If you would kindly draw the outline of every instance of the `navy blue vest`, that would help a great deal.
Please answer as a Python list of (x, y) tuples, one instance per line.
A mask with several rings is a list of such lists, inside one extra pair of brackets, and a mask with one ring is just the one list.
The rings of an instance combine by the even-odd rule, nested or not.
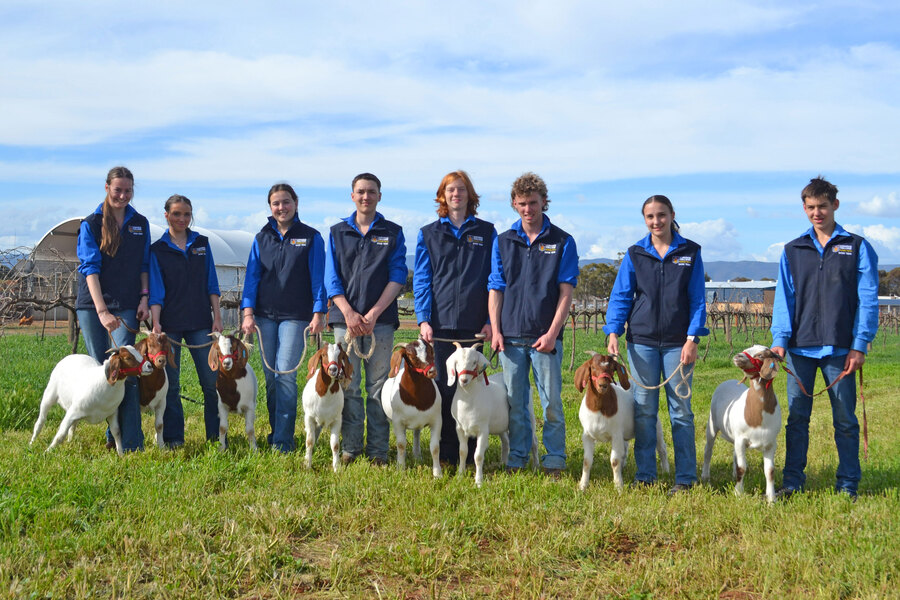
[(494, 228), (492, 224), (477, 218), (472, 222), (463, 223), (460, 239), (453, 234), (450, 224), (439, 220), (422, 228), (422, 238), (428, 253), (432, 269), (432, 291), (431, 326), (435, 329), (451, 329), (478, 332), (488, 320), (488, 297), (487, 282), (491, 269), (491, 251)]
[[(564, 244), (570, 235), (551, 223), (549, 228), (537, 237), (530, 246), (513, 229), (498, 235), (498, 246), (506, 284), (501, 312), (501, 331), (504, 337), (538, 337), (546, 333), (553, 320), (559, 298), (559, 288), (558, 277)], [(562, 338), (565, 327), (561, 327), (558, 338)]]
[(212, 328), (212, 317), (208, 289), (208, 262), (211, 256), (208, 239), (200, 234), (190, 246), (186, 254), (174, 248), (161, 239), (152, 244), (150, 250), (157, 261), (165, 289), (160, 318), (161, 329), (170, 332), (181, 332)]
[(688, 288), (696, 260), (700, 253), (700, 245), (687, 239), (685, 244), (673, 250), (661, 261), (639, 245), (633, 245), (627, 250), (635, 272), (635, 293), (633, 305), (628, 319), (627, 342), (663, 347), (682, 346), (686, 340), (691, 317)]
[(793, 281), (795, 293), (795, 308), (792, 320), (792, 335), (789, 341), (789, 347), (803, 347), (828, 345), (843, 348), (851, 348), (853, 341), (852, 329), (859, 302), (858, 293), (858, 258), (862, 237), (850, 233), (836, 236), (825, 246), (823, 256), (819, 255), (812, 239), (806, 234), (786, 244), (784, 250)]
[[(372, 224), (364, 237), (359, 232), (344, 221), (339, 222), (331, 228), (331, 240), (334, 250), (334, 262), (338, 276), (344, 287), (345, 297), (352, 308), (360, 314), (365, 314), (377, 301), (390, 281), (390, 260), (397, 247), (399, 236), (402, 231), (401, 226), (382, 218)], [(395, 328), (399, 327), (397, 303), (395, 298), (376, 321), (380, 323), (391, 323)], [(335, 306), (328, 312), (328, 322), (341, 324), (345, 323), (343, 314)]]
[(260, 279), (257, 291), (255, 314), (267, 319), (278, 320), (292, 320), (311, 321), (313, 314), (313, 299), (309, 261), (309, 257), (315, 236), (319, 235), (316, 230), (296, 220), (281, 240), (277, 231), (269, 224), (265, 225), (256, 236), (259, 251), (260, 269)]
[[(121, 242), (114, 258), (102, 251), (99, 279), (104, 301), (110, 311), (136, 309), (140, 303), (141, 281), (140, 277), (146, 243), (150, 234), (148, 221), (145, 217), (135, 212), (125, 225), (121, 232)], [(84, 276), (79, 272), (76, 310), (95, 308)], [(84, 219), (99, 247), (102, 236), (102, 223), (103, 217), (101, 213), (93, 213)]]

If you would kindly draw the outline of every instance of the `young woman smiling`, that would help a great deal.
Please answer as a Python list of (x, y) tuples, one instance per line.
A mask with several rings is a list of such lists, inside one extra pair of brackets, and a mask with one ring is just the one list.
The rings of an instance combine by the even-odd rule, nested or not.
[(675, 485), (670, 492), (678, 492), (690, 488), (697, 480), (694, 423), (689, 394), (683, 399), (676, 391), (690, 390), (691, 377), (681, 377), (696, 360), (699, 337), (708, 334), (705, 324), (705, 278), (699, 245), (680, 236), (672, 203), (666, 196), (653, 195), (644, 202), (642, 212), (649, 234), (629, 248), (622, 260), (610, 298), (604, 332), (609, 335), (608, 353), (619, 355), (618, 337), (624, 332), (627, 322), (628, 359), (633, 377), (640, 385), (634, 387), (636, 485), (656, 482), (656, 424), (659, 408), (659, 390), (643, 388), (658, 386), (661, 377), (667, 379), (683, 364), (685, 368), (665, 385), (672, 430), (675, 465)]

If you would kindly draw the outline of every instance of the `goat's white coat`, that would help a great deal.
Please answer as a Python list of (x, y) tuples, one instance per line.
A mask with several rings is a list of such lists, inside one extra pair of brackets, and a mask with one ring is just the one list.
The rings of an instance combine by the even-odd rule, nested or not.
[(313, 449), (322, 429), (327, 427), (330, 431), (330, 447), (332, 451), (332, 465), (334, 472), (338, 471), (340, 463), (340, 447), (339, 440), (342, 424), (342, 414), (344, 403), (344, 388), (347, 382), (341, 381), (340, 355), (341, 350), (338, 344), (327, 344), (326, 356), (331, 364), (328, 370), (328, 375), (332, 380), (336, 379), (340, 382), (335, 391), (331, 391), (332, 386), (328, 386), (325, 396), (320, 396), (316, 389), (316, 381), (319, 376), (321, 365), (309, 376), (302, 393), (302, 402), (306, 434), (306, 468), (312, 468)]
[[(398, 468), (404, 469), (406, 465), (407, 429), (414, 431), (414, 458), (421, 460), (419, 437), (421, 429), (428, 426), (430, 430), (429, 450), (433, 461), (432, 471), (434, 477), (441, 477), (442, 473), (439, 457), (439, 446), (442, 424), (441, 397), (434, 379), (429, 380), (434, 389), (435, 397), (434, 404), (424, 411), (404, 403), (400, 396), (400, 382), (406, 371), (406, 362), (402, 360), (397, 375), (386, 380), (381, 391), (381, 402), (385, 415), (392, 423), (396, 439)], [(417, 356), (421, 362), (426, 363), (425, 350), (425, 342), (417, 339)]]
[[(623, 469), (628, 454), (628, 441), (634, 440), (634, 401), (632, 391), (624, 389), (616, 383), (610, 384), (617, 398), (617, 412), (609, 418), (600, 413), (590, 410), (587, 405), (587, 391), (583, 397), (579, 412), (579, 417), (583, 430), (582, 440), (584, 456), (582, 476), (578, 488), (584, 491), (588, 486), (596, 442), (611, 443), (610, 462), (612, 468), (614, 484), (617, 490), (621, 492), (624, 488)], [(657, 418), (656, 430), (657, 440), (656, 448), (663, 473), (669, 473), (670, 467), (667, 455), (667, 450), (663, 434), (661, 420)]]
[[(465, 474), (468, 451), (468, 437), (475, 437), (477, 441), (474, 458), (475, 466), (475, 482), (478, 487), (482, 486), (484, 458), (489, 444), (489, 435), (499, 435), (501, 443), (501, 462), (505, 466), (509, 452), (509, 403), (502, 373), (496, 373), (488, 377), (488, 383), (485, 383), (483, 372), (490, 366), (488, 360), (476, 349), (481, 343), (469, 348), (459, 347), (447, 360), (448, 386), (458, 380), (451, 406), (451, 413), (456, 422), (456, 429), (459, 442), (459, 465), (456, 477), (462, 478)], [(533, 403), (529, 403), (532, 431), (532, 459), (535, 469), (538, 463), (538, 444), (536, 436)]]
[[(746, 448), (762, 451), (766, 484), (766, 496), (769, 503), (775, 502), (774, 469), (774, 461), (782, 420), (780, 407), (776, 401), (773, 414), (762, 410), (762, 424), (754, 428), (747, 424), (744, 414), (749, 388), (733, 378), (724, 382), (717, 387), (711, 399), (710, 413), (706, 433), (706, 442), (701, 477), (704, 482), (708, 482), (710, 477), (710, 466), (715, 438), (720, 432), (722, 438), (734, 445), (733, 464), (733, 476), (736, 480), (734, 492), (737, 496), (743, 494), (743, 482), (747, 467)], [(754, 357), (767, 347), (756, 345), (744, 351)], [(749, 380), (762, 398), (763, 390), (759, 378)], [(742, 471), (738, 478), (738, 469)]]
[[(119, 456), (124, 454), (117, 414), (117, 410), (124, 397), (125, 376), (120, 377), (114, 384), (110, 385), (107, 378), (107, 371), (111, 358), (106, 359), (102, 365), (92, 357), (82, 354), (73, 354), (65, 357), (57, 363), (51, 374), (41, 402), (39, 416), (35, 424), (30, 444), (34, 442), (45, 423), (49, 411), (55, 404), (61, 406), (66, 412), (57, 432), (47, 450), (51, 450), (62, 442), (64, 436), (72, 431), (76, 423), (82, 420), (92, 424), (107, 420)], [(143, 357), (131, 346), (125, 346), (140, 363)], [(145, 361), (142, 368), (142, 375), (150, 374), (152, 366)]]

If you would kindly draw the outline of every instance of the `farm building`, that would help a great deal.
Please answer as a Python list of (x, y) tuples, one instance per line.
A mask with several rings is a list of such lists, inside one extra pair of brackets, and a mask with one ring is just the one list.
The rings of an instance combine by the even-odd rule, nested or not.
[(756, 304), (762, 304), (769, 308), (773, 305), (776, 281), (708, 281), (705, 285), (707, 303), (716, 303), (741, 304), (745, 303)]
[[(42, 276), (33, 278), (31, 291), (36, 295), (41, 295), (41, 286), (54, 288), (59, 285), (73, 285), (72, 274), (78, 266), (76, 247), (81, 218), (72, 218), (58, 224), (43, 236), (34, 249), (30, 257), (16, 268)], [(216, 264), (216, 269), (224, 307), (239, 302), (246, 264), (254, 236), (250, 232), (234, 230), (213, 230), (195, 226), (194, 230), (208, 237)], [(151, 240), (158, 240), (165, 230), (160, 226), (150, 223)], [(63, 308), (48, 313), (47, 318), (68, 319), (68, 313)], [(234, 323), (237, 319), (236, 314), (229, 315), (232, 309), (224, 311), (225, 322)], [(35, 315), (39, 320), (41, 315)]]

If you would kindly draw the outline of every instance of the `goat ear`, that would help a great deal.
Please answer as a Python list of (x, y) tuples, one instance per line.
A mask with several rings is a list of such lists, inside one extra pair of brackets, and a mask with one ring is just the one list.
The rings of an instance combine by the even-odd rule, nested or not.
[(114, 385), (118, 379), (120, 368), (120, 362), (121, 360), (118, 354), (113, 354), (108, 360), (106, 366), (106, 377), (110, 386)]
[(353, 367), (348, 354), (341, 349), (340, 355), (340, 359), (344, 373), (344, 378), (348, 383), (353, 373)]
[(446, 369), (448, 378), (447, 387), (453, 386), (456, 380), (456, 352), (447, 358), (446, 365)]
[(307, 378), (312, 377), (316, 368), (316, 365), (319, 361), (323, 351), (323, 349), (319, 349), (309, 358), (307, 366), (308, 368), (308, 373)]
[(248, 346), (241, 341), (236, 339), (239, 349), (238, 360), (239, 364), (239, 368), (244, 368), (248, 361), (249, 357), (249, 353)]
[(210, 348), (208, 356), (208, 365), (211, 370), (215, 372), (219, 369), (218, 352), (218, 345), (217, 341), (214, 341)]
[(390, 366), (390, 370), (389, 377), (396, 377), (402, 362), (404, 350), (400, 349), (394, 351), (391, 357)]
[(574, 377), (574, 381), (576, 388), (579, 392), (583, 392), (585, 387), (588, 385), (588, 379), (590, 371), (590, 366), (592, 359), (587, 359), (576, 371)]
[(148, 342), (148, 338), (145, 337), (135, 343), (134, 347), (141, 355), (145, 355), (147, 351)]
[(623, 390), (628, 390), (631, 386), (627, 373), (625, 366), (617, 361), (616, 362), (616, 372), (618, 376), (619, 382)]

